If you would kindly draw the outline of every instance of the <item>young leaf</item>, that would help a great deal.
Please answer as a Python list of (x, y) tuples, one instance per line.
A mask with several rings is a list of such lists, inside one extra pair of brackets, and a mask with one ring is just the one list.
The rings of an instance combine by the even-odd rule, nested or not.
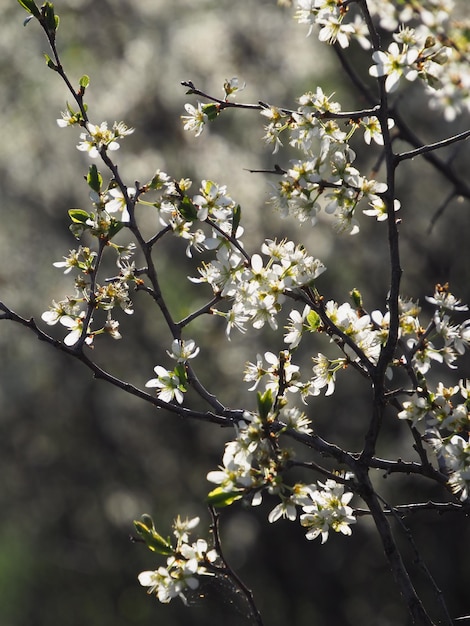
[(180, 381), (181, 385), (185, 388), (187, 384), (187, 376), (185, 367), (184, 363), (177, 363), (176, 367), (175, 367), (174, 371), (177, 375)]
[(231, 234), (234, 238), (236, 236), (236, 232), (240, 223), (241, 217), (241, 208), (239, 204), (233, 209), (232, 218), (232, 230)]
[(264, 422), (266, 421), (270, 411), (272, 408), (274, 403), (272, 391), (271, 389), (267, 389), (263, 394), (259, 392), (257, 394), (257, 398), (258, 410), (260, 418)]
[(103, 179), (95, 164), (90, 166), (89, 171), (87, 177), (87, 183), (91, 189), (97, 193), (100, 193), (103, 182)]
[(242, 498), (243, 494), (243, 490), (236, 490), (228, 492), (224, 491), (221, 487), (217, 487), (208, 494), (207, 499), (208, 503), (213, 506), (220, 508), (224, 507), (229, 506), (234, 502)]
[(18, 0), (19, 4), (27, 11), (33, 15), (34, 17), (39, 18), (41, 17), (41, 14), (39, 10), (34, 1), (35, 0)]
[(157, 170), (156, 174), (154, 176), (151, 181), (147, 184), (149, 188), (158, 190), (162, 188), (163, 186), (164, 179), (162, 178), (160, 170)]
[(51, 69), (55, 71), (57, 71), (57, 67), (56, 64), (55, 64), (47, 53), (44, 53), (44, 56), (46, 60), (47, 66)]
[(80, 79), (79, 81), (79, 85), (82, 90), (86, 89), (89, 86), (90, 80), (88, 75), (83, 75)]
[(120, 221), (112, 219), (111, 223), (109, 227), (107, 235), (108, 241), (110, 240), (124, 227), (124, 223)]
[(362, 296), (358, 289), (354, 288), (350, 293), (350, 295), (355, 307), (358, 309), (362, 309), (363, 307), (363, 303)]
[(197, 219), (197, 210), (195, 206), (188, 196), (184, 196), (178, 207), (181, 214), (187, 221), (193, 221)]
[(140, 521), (134, 521), (134, 525), (139, 535), (143, 538), (149, 549), (165, 556), (169, 556), (174, 554), (174, 550), (170, 543), (169, 539), (165, 539), (156, 532), (152, 525), (151, 529), (146, 523)]
[(210, 104), (206, 104), (202, 106), (203, 111), (207, 116), (209, 120), (209, 121), (213, 121), (219, 114), (220, 113), (220, 109), (219, 105), (211, 103)]
[(42, 13), (47, 31), (51, 34), (55, 34), (56, 31), (59, 25), (59, 17), (55, 15), (53, 3), (49, 2), (45, 2), (41, 7)]
[(149, 529), (154, 529), (154, 523), (152, 517), (148, 514), (144, 514), (141, 516), (141, 520), (144, 525)]
[(80, 209), (69, 209), (68, 213), (72, 221), (72, 222), (85, 225), (88, 219), (90, 219), (90, 215), (84, 210)]
[(319, 315), (314, 311), (310, 311), (306, 318), (306, 319), (310, 332), (316, 332), (320, 326), (321, 324), (321, 320)]

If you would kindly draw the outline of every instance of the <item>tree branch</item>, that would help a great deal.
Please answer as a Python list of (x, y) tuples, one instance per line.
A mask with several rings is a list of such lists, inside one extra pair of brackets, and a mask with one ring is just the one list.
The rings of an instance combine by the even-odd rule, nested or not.
[(232, 410), (224, 407), (217, 400), (217, 406), (221, 408), (219, 412), (205, 412), (192, 410), (173, 403), (167, 403), (143, 391), (131, 384), (121, 380), (100, 367), (84, 354), (83, 350), (68, 346), (50, 336), (39, 328), (32, 318), (28, 320), (20, 316), (7, 307), (4, 303), (0, 301), (0, 310), (5, 312), (0, 315), (0, 319), (7, 319), (26, 327), (35, 334), (38, 339), (50, 345), (54, 348), (70, 356), (84, 364), (93, 374), (96, 379), (102, 380), (116, 387), (153, 405), (158, 409), (162, 409), (179, 416), (217, 424), (221, 426), (232, 426), (234, 422), (243, 419), (243, 410)]

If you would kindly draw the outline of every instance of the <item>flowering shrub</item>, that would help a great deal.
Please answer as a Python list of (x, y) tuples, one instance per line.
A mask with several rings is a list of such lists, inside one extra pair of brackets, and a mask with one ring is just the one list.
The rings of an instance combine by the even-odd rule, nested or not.
[[(468, 25), (452, 22), (453, 0), (390, 1), (366, 0), (296, 0), (293, 15), (309, 34), (334, 47), (347, 73), (353, 77), (370, 107), (347, 112), (318, 86), (298, 97), (296, 108), (288, 109), (266, 103), (236, 103), (243, 86), (236, 76), (223, 83), (223, 99), (208, 94), (186, 80), (187, 94), (201, 99), (185, 105), (184, 129), (198, 136), (230, 109), (244, 108), (260, 114), (264, 128), (259, 135), (276, 154), (287, 144), (298, 156), (269, 173), (277, 176), (270, 199), (271, 208), (284, 217), (313, 228), (322, 214), (329, 215), (337, 234), (360, 237), (362, 221), (372, 218), (380, 222), (390, 261), (388, 296), (381, 309), (369, 311), (358, 289), (351, 289), (351, 301), (339, 303), (324, 296), (317, 279), (328, 274), (327, 267), (304, 247), (288, 239), (266, 238), (258, 250), (249, 251), (244, 239), (242, 208), (224, 186), (210, 180), (177, 179), (159, 169), (145, 184), (128, 185), (111, 155), (133, 130), (123, 122), (92, 122), (85, 98), (90, 79), (84, 75), (75, 90), (66, 74), (55, 45), (59, 21), (51, 1), (38, 7), (33, 0), (17, 0), (42, 27), (52, 49), (46, 64), (65, 82), (71, 102), (57, 121), (59, 128), (78, 127), (78, 149), (93, 159), (87, 174), (90, 208), (69, 210), (70, 229), (80, 243), (54, 266), (73, 278), (72, 293), (43, 312), (42, 322), (66, 328), (59, 344), (33, 321), (20, 316), (2, 302), (0, 318), (14, 321), (83, 363), (97, 376), (173, 414), (220, 424), (232, 432), (218, 467), (206, 475), (211, 486), (207, 499), (213, 522), (211, 539), (189, 539), (199, 520), (175, 520), (172, 540), (163, 538), (148, 515), (135, 522), (136, 532), (149, 549), (167, 559), (165, 564), (140, 574), (137, 580), (164, 604), (179, 596), (184, 602), (203, 576), (228, 578), (246, 597), (256, 624), (263, 621), (251, 593), (226, 562), (218, 531), (219, 511), (242, 500), (257, 507), (266, 495), (275, 503), (267, 518), (271, 524), (282, 518), (301, 524), (307, 540), (326, 542), (333, 533), (350, 536), (360, 516), (371, 516), (414, 624), (436, 623), (415, 590), (389, 522), (390, 517), (401, 519), (401, 506), (387, 504), (370, 479), (374, 470), (425, 477), (440, 487), (445, 502), (428, 504), (430, 509), (468, 511), (470, 481), (469, 384), (458, 364), (470, 344), (470, 319), (463, 319), (469, 307), (452, 294), (448, 284), (436, 284), (434, 294), (426, 298), (433, 311), (426, 315), (417, 300), (407, 299), (401, 292), (399, 216), (407, 210), (396, 197), (396, 170), (413, 157), (424, 156), (470, 137), (470, 130), (429, 145), (416, 144), (389, 96), (403, 88), (404, 80), (420, 82), (430, 105), (449, 121), (469, 111)], [(249, 356), (242, 377), (255, 396), (251, 407), (228, 408), (198, 380), (197, 367), (205, 349), (186, 335), (186, 327), (199, 318), (211, 315), (224, 318), (226, 341), (235, 341), (236, 334), (268, 327), (283, 334), (285, 350)], [(119, 340), (119, 316), (134, 314), (132, 299), (144, 292), (150, 295), (168, 329), (168, 356), (174, 365), (157, 363), (142, 386), (153, 390), (150, 394), (120, 380), (94, 363), (90, 349), (104, 334)], [(319, 395), (331, 396), (349, 369), (370, 381), (372, 402), (363, 412), (365, 431), (361, 452), (351, 452), (317, 435), (309, 409)], [(163, 237), (185, 239), (187, 257), (198, 262), (197, 273), (188, 280), (212, 289), (211, 300), (179, 322), (172, 317), (159, 283), (159, 269), (154, 253)], [(411, 430), (418, 461), (403, 461), (406, 451), (398, 450), (396, 459), (380, 459), (376, 452), (386, 409)], [(369, 73), (376, 85), (376, 94), (360, 81), (343, 50), (357, 44), (370, 58)], [(362, 134), (364, 151), (380, 149), (382, 167), (367, 176), (359, 170), (351, 139)], [(296, 363), (296, 350), (313, 335), (332, 356), (316, 351), (307, 370)], [(143, 236), (141, 208), (152, 211), (157, 228), (150, 238)], [(207, 411), (194, 410), (186, 396), (191, 389), (207, 404)], [(292, 478), (295, 467), (310, 471), (312, 480), (304, 483)], [(413, 149), (400, 153), (395, 150), (395, 136), (412, 142)], [(106, 276), (103, 259), (113, 254), (117, 270)], [(432, 382), (444, 368), (454, 383)], [(404, 506), (410, 514), (424, 506), (421, 502)], [(286, 311), (288, 325), (280, 328), (280, 311)], [(145, 260), (145, 267), (136, 268), (137, 251)], [(129, 237), (125, 245), (115, 242), (118, 233)], [(443, 603), (443, 623), (453, 623)], [(449, 177), (448, 170), (434, 160), (434, 166)], [(431, 573), (426, 570), (428, 584), (436, 588)]]

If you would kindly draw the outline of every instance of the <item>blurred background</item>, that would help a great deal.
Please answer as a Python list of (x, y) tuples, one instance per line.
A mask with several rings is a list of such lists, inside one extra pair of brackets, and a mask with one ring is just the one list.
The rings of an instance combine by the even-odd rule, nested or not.
[[(201, 516), (201, 536), (208, 530), (209, 517), (202, 502), (210, 487), (205, 474), (218, 465), (230, 433), (206, 424), (190, 423), (160, 412), (90, 377), (89, 372), (12, 323), (0, 323), (0, 626), (117, 626), (251, 624), (247, 607), (233, 590), (208, 583), (186, 608), (178, 599), (166, 607), (147, 595), (136, 579), (139, 571), (158, 567), (159, 558), (131, 540), (132, 521), (145, 512), (153, 515), (159, 531), (166, 536), (175, 515)], [(344, 302), (353, 286), (363, 293), (366, 309), (384, 308), (388, 282), (385, 226), (364, 217), (359, 237), (337, 236), (323, 217), (314, 229), (278, 219), (268, 204), (272, 178), (246, 171), (284, 166), (296, 154), (288, 150), (273, 156), (263, 142), (263, 117), (246, 111), (228, 111), (197, 138), (181, 129), (185, 102), (197, 103), (179, 83), (188, 80), (209, 93), (222, 97), (224, 80), (237, 75), (247, 88), (236, 99), (295, 108), (295, 98), (319, 85), (348, 111), (364, 106), (346, 80), (331, 50), (306, 37), (307, 27), (294, 23), (292, 9), (277, 7), (274, 0), (139, 0), (57, 0), (54, 7), (61, 18), (57, 44), (67, 73), (76, 85), (82, 73), (91, 76), (86, 98), (92, 122), (122, 120), (136, 129), (114, 155), (127, 185), (149, 180), (158, 167), (176, 178), (192, 177), (194, 194), (202, 178), (228, 185), (228, 193), (242, 205), (247, 249), (257, 251), (265, 237), (288, 237), (301, 242), (329, 268), (318, 283), (326, 298)], [(3, 3), (0, 26), (1, 136), (0, 165), (0, 298), (21, 315), (38, 319), (51, 303), (71, 292), (71, 280), (51, 265), (78, 245), (68, 230), (68, 208), (90, 208), (85, 176), (90, 159), (76, 149), (78, 130), (57, 128), (56, 120), (70, 98), (59, 78), (45, 66), (46, 40), (35, 22), (23, 27), (24, 10), (13, 0)], [(332, 536), (326, 545), (306, 541), (301, 526), (283, 520), (269, 526), (266, 518), (274, 503), (268, 501), (256, 510), (236, 505), (222, 514), (221, 532), (229, 561), (254, 593), (267, 626), (290, 623), (299, 626), (397, 626), (409, 623), (370, 521), (361, 518), (350, 538)], [(404, 296), (420, 298), (433, 293), (435, 282), (450, 282), (452, 292), (465, 302), (470, 302), (470, 266), (468, 248), (470, 209), (468, 202), (452, 202), (431, 231), (431, 219), (451, 190), (445, 179), (419, 158), (398, 171)], [(234, 334), (227, 345), (221, 321), (203, 318), (188, 332), (204, 349), (195, 364), (200, 379), (228, 406), (254, 408), (241, 377), (245, 362), (266, 350), (276, 352), (284, 347), (281, 332)], [(470, 614), (468, 587), (470, 568), (465, 548), (470, 538), (467, 520), (460, 516), (422, 513), (408, 520), (418, 547), (449, 604), (451, 616)], [(122, 341), (97, 341), (93, 357), (115, 374), (143, 388), (157, 364), (166, 365), (170, 340), (163, 323), (143, 293), (134, 295), (135, 316), (121, 318)], [(319, 434), (351, 450), (360, 450), (368, 419), (371, 392), (366, 382), (350, 370), (342, 375), (332, 398), (314, 398), (307, 409)], [(186, 275), (196, 276), (197, 260), (184, 257), (184, 243), (171, 238), (157, 252), (163, 291), (177, 320), (207, 300), (210, 292), (187, 282)], [(419, 84), (408, 84), (401, 95), (401, 112), (424, 142), (435, 141), (468, 128), (468, 114), (448, 125), (439, 114), (429, 112)], [(382, 494), (393, 504), (446, 498), (423, 480), (377, 475)], [(391, 414), (380, 441), (379, 455), (413, 460), (408, 430)], [(446, 152), (458, 173), (465, 177), (470, 164), (468, 145), (462, 144)], [(358, 166), (367, 174), (379, 155), (373, 147), (365, 151), (358, 136)], [(308, 365), (311, 354), (332, 349), (315, 336), (295, 358)], [(437, 604), (417, 566), (411, 566), (417, 587), (437, 616)], [(347, 52), (367, 81), (367, 55), (354, 47)], [(461, 371), (449, 383), (469, 375), (469, 360), (460, 363)], [(409, 545), (401, 535), (405, 557), (410, 557)], [(424, 303), (423, 321), (431, 312)]]

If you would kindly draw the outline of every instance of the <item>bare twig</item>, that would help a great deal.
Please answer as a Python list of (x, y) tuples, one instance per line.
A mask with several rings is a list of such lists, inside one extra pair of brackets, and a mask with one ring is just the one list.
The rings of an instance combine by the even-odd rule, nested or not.
[(418, 564), (429, 584), (436, 595), (444, 617), (444, 623), (448, 626), (452, 626), (452, 620), (445, 602), (442, 591), (437, 584), (429, 569), (419, 551), (413, 536), (409, 528), (405, 523), (403, 517), (395, 508), (390, 506), (383, 498), (380, 498), (383, 503), (391, 511), (394, 518), (403, 531), (414, 554), (414, 562)]
[(369, 508), (382, 543), (383, 548), (390, 565), (392, 572), (410, 613), (414, 623), (420, 626), (435, 626), (434, 623), (427, 613), (414, 587), (399, 550), (386, 515), (382, 509), (377, 495), (371, 484), (368, 476), (367, 469), (359, 466), (356, 473), (356, 477), (360, 487), (360, 495), (366, 503)]
[[(222, 549), (219, 531), (219, 516), (214, 507), (209, 506), (212, 522), (211, 528), (214, 539), (214, 546), (223, 564), (223, 568), (222, 573), (234, 584), (236, 588), (240, 590), (245, 598), (250, 608), (251, 613), (255, 623), (259, 626), (263, 626), (263, 621), (260, 613), (256, 605), (252, 591), (244, 583), (234, 570), (230, 567)], [(220, 572), (221, 568), (216, 566), (215, 572)]]
[(397, 154), (396, 157), (397, 161), (402, 161), (426, 154), (443, 148), (452, 144), (466, 140), (470, 137), (470, 130), (462, 132), (443, 140), (421, 146), (409, 151)]

